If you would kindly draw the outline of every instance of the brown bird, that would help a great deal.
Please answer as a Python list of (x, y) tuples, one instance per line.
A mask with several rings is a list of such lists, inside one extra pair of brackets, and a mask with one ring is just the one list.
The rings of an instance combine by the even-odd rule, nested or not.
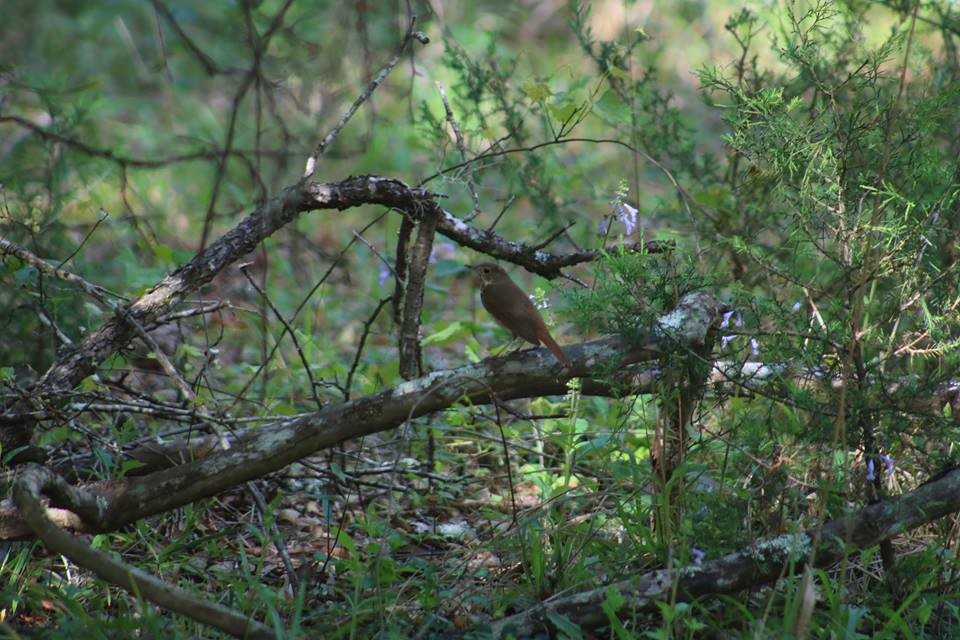
[(514, 339), (520, 337), (536, 346), (542, 344), (547, 347), (560, 362), (566, 366), (570, 366), (570, 361), (550, 334), (546, 325), (539, 312), (524, 291), (512, 281), (504, 269), (494, 263), (481, 263), (470, 267), (474, 272), (477, 283), (481, 291), (481, 300), (484, 307), (500, 325), (512, 332)]

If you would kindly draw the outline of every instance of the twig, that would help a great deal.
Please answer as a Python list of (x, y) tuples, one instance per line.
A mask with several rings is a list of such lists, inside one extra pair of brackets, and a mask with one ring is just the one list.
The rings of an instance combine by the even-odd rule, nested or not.
[[(444, 88), (442, 84), (437, 81), (436, 85), (441, 97), (446, 114), (446, 119), (454, 133), (457, 147), (463, 161), (468, 160), (463, 136), (460, 128), (455, 118)], [(480, 203), (478, 194), (476, 189), (472, 165), (468, 165), (466, 173), (466, 181), (473, 203), (473, 212), (464, 219), (469, 221), (476, 217), (480, 212)]]
[(147, 346), (156, 359), (163, 371), (168, 375), (180, 392), (182, 399), (190, 401), (195, 399), (196, 395), (190, 386), (175, 368), (172, 363), (153, 338), (149, 335), (140, 322), (132, 316), (123, 307), (117, 307), (117, 311), (126, 321), (132, 325), (135, 331), (140, 338)]
[(429, 43), (429, 39), (422, 33), (413, 31), (416, 21), (416, 16), (411, 16), (410, 24), (398, 51), (382, 70), (373, 78), (367, 87), (354, 101), (335, 126), (318, 144), (307, 160), (303, 178), (307, 179), (313, 176), (319, 158), (353, 116), (362, 104), (368, 100), (372, 94), (386, 78), (401, 59), (404, 50), (411, 39), (415, 39), (424, 44)]
[[(279, 528), (275, 520), (271, 523), (271, 539), (277, 552), (280, 557), (286, 571), (288, 580), (289, 592), (289, 596), (295, 596), (299, 590), (299, 581), (294, 567), (288, 553), (285, 541)], [(255, 480), (247, 483), (247, 488), (253, 498), (256, 505), (260, 513), (261, 520), (268, 510), (268, 506)]]
[(375, 247), (364, 237), (355, 231), (353, 233), (354, 237), (368, 248), (383, 264), (390, 272), (394, 277), (396, 273), (393, 266), (385, 255)]
[(0, 236), (0, 254), (6, 254), (13, 255), (36, 268), (40, 272), (78, 287), (106, 308), (112, 310), (116, 310), (116, 305), (107, 297), (111, 295), (121, 297), (117, 294), (113, 293), (102, 287), (93, 284), (71, 272), (51, 265), (28, 250)]
[(170, 323), (196, 316), (209, 314), (225, 308), (233, 308), (229, 301), (218, 301), (202, 306), (177, 312), (160, 315), (148, 326), (151, 330), (161, 325)]
[(41, 323), (51, 329), (59, 342), (64, 345), (69, 346), (73, 344), (72, 339), (63, 332), (59, 327), (49, 316), (41, 306), (37, 305), (35, 311)]
[(350, 400), (352, 383), (356, 371), (367, 339), (370, 333), (370, 330), (374, 322), (386, 304), (392, 300), (392, 296), (381, 299), (371, 316), (364, 322), (363, 329), (345, 384), (345, 400)]
[(158, 0), (153, 0), (153, 4), (156, 12), (160, 14), (170, 25), (187, 48), (196, 58), (201, 64), (208, 75), (215, 75), (221, 71), (212, 58), (203, 51), (184, 31), (171, 12), (163, 3)]
[[(512, 515), (512, 525), (516, 526), (518, 522), (517, 517), (517, 507), (509, 453), (509, 450), (504, 431), (500, 413), (500, 402), (492, 391), (490, 397), (496, 413), (495, 421), (497, 426), (504, 454), (504, 460), (509, 490), (511, 499)], [(521, 544), (520, 546), (522, 553), (526, 545)]]
[(533, 250), (537, 251), (542, 249), (551, 244), (555, 240), (562, 235), (569, 229), (576, 224), (576, 220), (570, 220), (567, 224), (552, 234), (546, 239), (540, 243), (533, 246)]
[(318, 410), (324, 405), (317, 394), (317, 384), (314, 378), (308, 361), (300, 345), (295, 332), (288, 322), (263, 289), (257, 285), (247, 270), (248, 264), (243, 264), (238, 267), (247, 280), (249, 284), (253, 287), (266, 303), (283, 326), (286, 332), (290, 337), (300, 358), (304, 370), (310, 382), (310, 386), (312, 395), (316, 404)]
[(569, 138), (561, 138), (543, 142), (526, 147), (491, 150), (480, 154), (471, 159), (451, 166), (441, 170), (423, 179), (419, 184), (423, 185), (445, 174), (464, 168), (468, 165), (497, 157), (519, 153), (527, 153), (551, 146), (570, 143), (583, 142), (597, 144), (612, 144), (624, 147), (633, 153), (641, 156), (662, 172), (673, 185), (688, 216), (692, 216), (691, 203), (699, 212), (704, 209), (687, 192), (667, 168), (647, 153), (622, 140), (614, 139), (573, 137)]
[[(498, 214), (487, 229), (487, 233), (492, 233), (496, 226), (509, 208), (513, 203), (516, 199), (516, 195), (511, 195), (503, 206)], [(468, 219), (464, 221), (470, 221)]]
[(101, 216), (86, 233), (81, 241), (68, 256), (57, 265), (58, 268), (62, 268), (66, 264), (72, 260), (74, 256), (78, 254), (89, 239), (99, 226), (108, 216), (106, 212), (101, 210), (102, 214)]

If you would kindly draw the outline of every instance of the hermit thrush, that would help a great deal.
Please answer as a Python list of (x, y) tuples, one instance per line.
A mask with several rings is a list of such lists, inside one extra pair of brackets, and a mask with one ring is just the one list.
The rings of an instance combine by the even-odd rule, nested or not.
[(528, 342), (538, 346), (543, 343), (563, 365), (570, 366), (570, 361), (550, 334), (542, 317), (527, 295), (507, 274), (500, 266), (492, 263), (482, 263), (469, 267), (474, 271), (477, 283), (481, 291), (481, 300), (484, 307), (500, 325), (512, 332), (514, 338), (520, 337)]

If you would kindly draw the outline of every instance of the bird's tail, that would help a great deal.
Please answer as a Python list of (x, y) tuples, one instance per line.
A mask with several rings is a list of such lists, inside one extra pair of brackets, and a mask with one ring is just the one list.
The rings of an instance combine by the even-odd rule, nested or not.
[(570, 366), (571, 362), (556, 341), (552, 337), (545, 326), (542, 331), (538, 333), (537, 337), (551, 352), (556, 357), (559, 362), (565, 366)]

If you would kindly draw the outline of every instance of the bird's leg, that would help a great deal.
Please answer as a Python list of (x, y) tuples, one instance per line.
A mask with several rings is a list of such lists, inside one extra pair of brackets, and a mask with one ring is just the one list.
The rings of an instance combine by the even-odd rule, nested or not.
[(531, 346), (525, 349), (524, 347), (526, 343), (527, 344), (525, 340), (519, 336), (514, 335), (510, 343), (507, 344), (507, 348), (511, 346), (515, 343), (519, 342), (515, 348), (511, 351), (509, 355), (511, 355), (525, 351), (535, 349), (540, 347), (538, 346)]
[[(500, 347), (500, 348), (491, 350), (491, 355), (494, 357), (508, 356), (523, 350), (524, 340), (518, 336), (513, 336), (511, 340)], [(519, 339), (519, 343), (514, 349), (513, 346)]]

